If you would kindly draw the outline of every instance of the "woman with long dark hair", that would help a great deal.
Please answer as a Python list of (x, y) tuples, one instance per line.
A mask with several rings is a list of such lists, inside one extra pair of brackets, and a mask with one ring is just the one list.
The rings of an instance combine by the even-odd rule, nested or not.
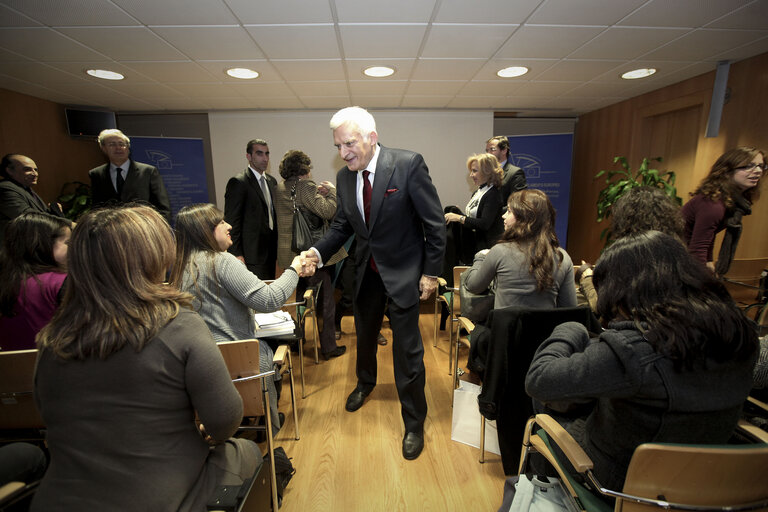
[[(133, 511), (162, 510), (201, 511), (225, 476), (230, 485), (252, 475), (261, 456), (258, 446), (247, 440), (230, 438), (242, 420), (242, 401), (233, 384), (222, 357), (202, 319), (189, 308), (191, 296), (163, 282), (176, 252), (169, 224), (151, 207), (139, 207), (95, 210), (85, 215), (73, 230), (68, 257), (69, 278), (61, 307), (38, 337), (39, 351), (35, 380), (35, 399), (47, 429), (47, 443), (51, 456), (50, 465), (33, 500), (32, 510), (116, 510)], [(208, 445), (195, 422), (196, 414), (215, 446)]]
[(536, 401), (562, 409), (564, 405), (592, 400), (597, 402), (587, 417), (565, 422), (565, 426), (594, 462), (594, 472), (600, 482), (612, 489), (621, 489), (634, 448), (645, 441), (702, 444), (727, 442), (739, 418), (741, 407), (752, 386), (752, 373), (758, 346), (755, 326), (736, 306), (721, 283), (702, 265), (692, 258), (677, 238), (655, 230), (620, 238), (602, 254), (594, 270), (594, 283), (598, 293), (598, 312), (608, 327), (597, 339), (591, 339), (585, 327), (576, 323), (560, 324), (537, 350), (526, 377), (526, 390)]
[[(692, 198), (682, 207), (682, 215), (685, 221), (684, 239), (692, 255), (720, 275), (727, 272), (734, 255), (741, 234), (743, 216), (750, 215), (752, 205), (759, 197), (759, 185), (766, 168), (764, 151), (748, 147), (739, 147), (726, 152), (718, 158), (707, 175), (692, 194)], [(722, 230), (726, 231), (719, 253), (716, 268), (713, 262), (713, 252), (715, 235)]]
[(42, 327), (49, 322), (60, 302), (60, 293), (66, 277), (68, 241), (71, 235), (71, 222), (64, 218), (37, 212), (28, 212), (14, 219), (7, 225), (3, 248), (0, 252), (0, 274), (4, 277), (0, 282), (0, 349), (7, 350), (36, 349), (35, 337)]
[(482, 293), (494, 281), (494, 308), (517, 306), (533, 308), (576, 307), (576, 295), (572, 260), (560, 246), (555, 231), (555, 209), (544, 192), (534, 189), (525, 189), (510, 194), (507, 211), (503, 216), (505, 229), (498, 242), (490, 250), (477, 252), (472, 268), (467, 270), (464, 284), (467, 290), (473, 293)]

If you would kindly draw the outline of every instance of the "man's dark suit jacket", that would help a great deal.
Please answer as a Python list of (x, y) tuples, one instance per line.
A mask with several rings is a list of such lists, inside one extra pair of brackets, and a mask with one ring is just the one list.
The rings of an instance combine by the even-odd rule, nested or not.
[(3, 179), (0, 183), (0, 245), (2, 245), (7, 224), (13, 219), (24, 213), (29, 212), (53, 213), (45, 204), (43, 200), (32, 190), (24, 187), (11, 179)]
[(357, 272), (356, 295), (360, 293), (361, 284), (366, 266), (372, 254), (388, 296), (402, 309), (418, 304), (420, 294), (418, 286), (421, 275), (440, 276), (445, 244), (445, 224), (439, 197), (429, 176), (427, 167), (421, 155), (405, 150), (385, 148), (381, 146), (372, 189), (370, 220), (368, 227), (358, 208), (356, 190), (357, 174), (344, 167), (337, 174), (337, 190), (338, 204), (336, 216), (326, 236), (314, 246), (325, 262), (355, 233), (357, 242), (355, 261)]
[(501, 189), (501, 197), (502, 203), (505, 209), (509, 197), (513, 192), (527, 188), (527, 182), (524, 171), (520, 168), (508, 162), (506, 162), (503, 167), (503, 173)]
[(260, 185), (251, 168), (246, 168), (243, 172), (231, 178), (227, 183), (225, 195), (225, 219), (232, 227), (230, 235), (233, 243), (228, 251), (236, 256), (242, 256), (250, 270), (254, 271), (253, 266), (271, 268), (271, 279), (275, 271), (277, 244), (277, 221), (274, 211), (274, 200), (277, 183), (274, 177), (266, 173), (264, 174), (272, 197), (273, 215), (275, 229), (270, 231), (269, 226), (267, 205)]
[(91, 183), (93, 206), (97, 206), (135, 202), (146, 203), (152, 206), (170, 223), (171, 219), (171, 211), (170, 202), (160, 174), (157, 168), (147, 164), (136, 162), (131, 158), (128, 172), (125, 179), (122, 194), (118, 195), (112, 182), (109, 171), (110, 167), (109, 163), (90, 170), (89, 175)]

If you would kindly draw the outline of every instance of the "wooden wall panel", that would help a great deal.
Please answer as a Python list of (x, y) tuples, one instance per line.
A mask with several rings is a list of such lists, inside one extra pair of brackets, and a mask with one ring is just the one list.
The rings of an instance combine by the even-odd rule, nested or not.
[(104, 157), (95, 140), (75, 139), (67, 134), (63, 105), (0, 88), (0, 137), (2, 154), (13, 153), (23, 154), (35, 161), (39, 170), (39, 179), (36, 190), (46, 202), (54, 201), (59, 194), (63, 184), (69, 181), (82, 181), (89, 184), (87, 170), (105, 162)]
[[(605, 226), (595, 221), (597, 193), (604, 185), (603, 179), (595, 181), (593, 177), (599, 170), (611, 168), (614, 156), (629, 156), (633, 169), (643, 156), (662, 156), (665, 165), (679, 174), (678, 193), (687, 202), (690, 193), (707, 173), (714, 162), (725, 150), (740, 145), (755, 146), (765, 151), (768, 147), (768, 53), (732, 64), (728, 82), (730, 97), (724, 108), (719, 137), (705, 138), (705, 132), (715, 74), (713, 71), (581, 116), (575, 131), (572, 185), (572, 196), (568, 232), (568, 250), (574, 260), (596, 261), (603, 245), (598, 235)], [(743, 233), (736, 256), (740, 258), (768, 256), (768, 238), (765, 233), (768, 216), (768, 190), (763, 182), (763, 198), (754, 205), (753, 214), (745, 219)], [(655, 130), (670, 133), (668, 140), (660, 140)], [(666, 154), (645, 154), (660, 147), (665, 147)]]

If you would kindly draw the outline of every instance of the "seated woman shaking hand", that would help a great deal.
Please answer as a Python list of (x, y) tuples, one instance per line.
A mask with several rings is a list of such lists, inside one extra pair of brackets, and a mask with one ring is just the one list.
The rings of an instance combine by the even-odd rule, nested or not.
[[(296, 288), (300, 273), (304, 275), (300, 257), (296, 256), (283, 274), (271, 284), (265, 283), (252, 273), (233, 255), (226, 250), (233, 244), (230, 235), (231, 226), (224, 221), (224, 213), (211, 204), (194, 204), (181, 209), (177, 215), (175, 227), (177, 247), (176, 256), (169, 282), (180, 289), (193, 295), (193, 309), (198, 312), (207, 325), (216, 342), (255, 338), (254, 310), (261, 313), (276, 311), (284, 304)], [(273, 381), (268, 379), (267, 384), (269, 392), (274, 434), (281, 428), (277, 410), (277, 396)], [(273, 354), (267, 343), (260, 343), (260, 366), (262, 371), (271, 371)], [(312, 272), (308, 267), (304, 272)]]
[[(39, 351), (35, 382), (35, 399), (47, 428), (51, 463), (34, 498), (32, 511), (120, 510), (125, 511), (168, 510), (201, 511), (224, 476), (229, 483), (251, 476), (261, 455), (257, 445), (248, 440), (230, 439), (242, 419), (242, 401), (232, 382), (222, 357), (202, 319), (189, 308), (191, 296), (163, 283), (176, 251), (170, 226), (152, 207), (141, 207), (95, 210), (83, 217), (73, 231), (68, 254), (69, 279), (61, 307), (38, 337)], [(196, 411), (216, 446), (210, 446), (202, 437), (195, 422)]]

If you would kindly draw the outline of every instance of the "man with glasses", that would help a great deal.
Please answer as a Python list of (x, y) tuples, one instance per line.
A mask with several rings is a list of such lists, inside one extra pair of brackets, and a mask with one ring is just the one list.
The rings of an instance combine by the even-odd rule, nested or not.
[(486, 141), (486, 152), (494, 155), (502, 166), (503, 172), (501, 191), (504, 211), (506, 208), (506, 204), (509, 197), (513, 192), (527, 188), (527, 183), (524, 171), (508, 161), (509, 155), (509, 140), (504, 136), (494, 136)]
[(98, 137), (98, 143), (110, 162), (90, 170), (89, 175), (91, 183), (93, 206), (116, 205), (124, 203), (137, 202), (152, 205), (170, 224), (171, 220), (171, 213), (170, 202), (160, 174), (156, 167), (135, 161), (130, 158), (130, 139), (119, 130), (115, 129), (102, 130)]

